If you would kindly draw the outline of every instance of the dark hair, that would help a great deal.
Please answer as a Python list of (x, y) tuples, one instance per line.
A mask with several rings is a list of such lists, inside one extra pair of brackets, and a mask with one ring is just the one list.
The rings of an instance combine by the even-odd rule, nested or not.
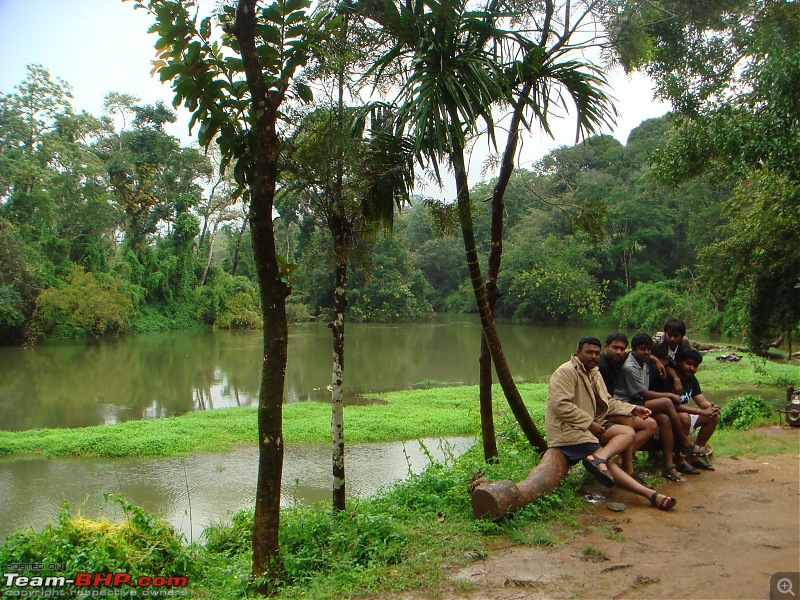
[(631, 342), (631, 349), (635, 349), (643, 345), (651, 347), (653, 346), (653, 339), (649, 334), (645, 333), (637, 333), (633, 338)]
[(667, 321), (664, 326), (664, 333), (670, 333), (684, 335), (686, 334), (686, 326), (683, 320), (672, 318)]
[(697, 363), (697, 364), (701, 364), (703, 360), (702, 354), (694, 348), (690, 348), (680, 354), (679, 362), (686, 360), (691, 360)]
[(602, 347), (600, 340), (594, 337), (587, 336), (580, 339), (577, 348), (579, 352), (585, 344), (594, 345), (599, 346), (597, 347)]
[(614, 333), (608, 335), (605, 340), (605, 344), (606, 346), (616, 341), (623, 342), (627, 346), (629, 340), (628, 340), (627, 336), (623, 333), (618, 332)]

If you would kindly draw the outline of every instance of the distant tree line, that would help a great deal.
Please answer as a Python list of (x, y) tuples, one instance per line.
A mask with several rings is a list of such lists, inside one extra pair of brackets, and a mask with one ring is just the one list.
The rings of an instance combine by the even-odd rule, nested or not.
[[(102, 117), (73, 112), (67, 85), (36, 65), (14, 93), (2, 97), (0, 128), (0, 339), (14, 342), (44, 336), (98, 335), (181, 327), (260, 327), (259, 301), (246, 204), (234, 194), (232, 178), (220, 175), (214, 154), (183, 147), (163, 129), (176, 116), (163, 105), (141, 105), (135, 97), (110, 93)], [(656, 330), (669, 316), (683, 317), (692, 329), (740, 336), (757, 326), (763, 339), (797, 326), (797, 319), (788, 313), (784, 323), (752, 320), (752, 287), (716, 284), (740, 271), (754, 275), (736, 249), (746, 232), (734, 224), (746, 214), (751, 228), (763, 228), (765, 237), (778, 225), (769, 212), (782, 203), (758, 199), (772, 187), (777, 197), (795, 188), (761, 178), (742, 187), (742, 178), (699, 172), (678, 177), (668, 167), (687, 135), (673, 114), (644, 122), (633, 130), (625, 146), (610, 136), (594, 136), (575, 146), (556, 149), (527, 169), (516, 169), (505, 194), (505, 262), (499, 277), (496, 314), (539, 323), (566, 323), (610, 317), (619, 326)], [(454, 211), (446, 202), (417, 197), (394, 216), (394, 229), (360, 239), (349, 256), (347, 317), (359, 321), (415, 320), (437, 312), (475, 311)], [(287, 181), (276, 202), (275, 243), (291, 270), (287, 310), (291, 321), (331, 318), (335, 261), (331, 237), (321, 225), (319, 209)], [(472, 188), (474, 229), (480, 257), (489, 255), (492, 180)], [(775, 252), (786, 251), (784, 263), (797, 256), (796, 241), (775, 232)], [(782, 265), (779, 260), (764, 271), (761, 280)], [(757, 204), (747, 203), (747, 189)]]

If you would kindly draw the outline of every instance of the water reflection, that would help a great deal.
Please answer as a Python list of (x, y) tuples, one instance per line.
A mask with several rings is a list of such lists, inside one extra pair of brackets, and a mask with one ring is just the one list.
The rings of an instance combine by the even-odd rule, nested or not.
[[(119, 493), (152, 512), (162, 515), (191, 540), (197, 540), (206, 526), (226, 520), (229, 514), (253, 505), (257, 472), (257, 449), (243, 447), (227, 453), (197, 455), (185, 458), (65, 459), (0, 460), (0, 541), (15, 529), (29, 527), (39, 530), (58, 515), (66, 500), (74, 511), (90, 517), (105, 516), (111, 520), (118, 520), (122, 517), (116, 506), (103, 502), (104, 492)], [(412, 472), (418, 473), (430, 462), (418, 441), (377, 444), (354, 444), (346, 447), (346, 460), (348, 496), (364, 498)], [(288, 445), (284, 460), (282, 505), (330, 500), (331, 494), (331, 451), (328, 445)], [(473, 438), (452, 438), (448, 440), (427, 439), (422, 441), (437, 462), (461, 453), (473, 443)]]
[[(186, 412), (257, 404), (262, 354), (262, 332), (209, 331), (202, 330), (143, 334), (117, 339), (62, 341), (49, 342), (33, 348), (0, 348), (0, 429), (16, 430), (52, 427), (75, 427), (182, 414)], [(477, 383), (480, 325), (473, 315), (442, 316), (426, 322), (398, 324), (350, 324), (347, 335), (346, 402), (356, 402), (360, 394), (409, 388), (436, 383)], [(595, 328), (578, 329), (537, 327), (500, 321), (498, 328), (513, 375), (530, 380), (546, 377), (573, 352), (577, 340), (584, 335), (604, 336), (606, 332)], [(323, 324), (299, 324), (290, 329), (285, 402), (328, 401), (331, 365), (331, 332)]]

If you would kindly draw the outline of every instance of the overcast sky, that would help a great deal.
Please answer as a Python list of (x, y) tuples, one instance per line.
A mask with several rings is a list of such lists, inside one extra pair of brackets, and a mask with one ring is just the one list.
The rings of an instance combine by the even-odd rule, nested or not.
[[(149, 75), (154, 54), (155, 35), (146, 33), (152, 22), (145, 11), (134, 9), (131, 3), (118, 0), (0, 0), (0, 93), (9, 94), (24, 78), (27, 64), (40, 64), (72, 86), (74, 108), (101, 115), (103, 96), (112, 91), (132, 94), (148, 104), (161, 100), (170, 106), (173, 95), (168, 87)], [(643, 76), (628, 77), (620, 72), (610, 73), (611, 95), (615, 97), (620, 115), (614, 130), (606, 131), (625, 144), (630, 130), (646, 119), (662, 115), (669, 110), (668, 105), (653, 101), (650, 82)], [(553, 148), (575, 143), (575, 124), (573, 116), (553, 120), (554, 141), (537, 131), (524, 142), (520, 166), (529, 167)], [(179, 110), (179, 122), (167, 130), (187, 145), (194, 140), (188, 133), (188, 112)], [(470, 183), (477, 183), (487, 148), (482, 144), (477, 146), (470, 165)], [(429, 189), (425, 193), (436, 193)]]

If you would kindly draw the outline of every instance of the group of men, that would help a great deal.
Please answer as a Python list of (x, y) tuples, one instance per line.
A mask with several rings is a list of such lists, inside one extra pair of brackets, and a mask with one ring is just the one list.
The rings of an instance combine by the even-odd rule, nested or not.
[(554, 372), (550, 380), (546, 412), (546, 432), (549, 446), (560, 450), (571, 465), (580, 462), (599, 481), (609, 487), (616, 485), (646, 498), (660, 510), (671, 510), (678, 501), (674, 498), (649, 488), (642, 476), (634, 471), (633, 454), (647, 444), (660, 444), (664, 460), (662, 476), (674, 482), (684, 482), (686, 474), (697, 475), (704, 470), (715, 470), (707, 460), (711, 453), (708, 442), (718, 423), (719, 407), (705, 399), (695, 374), (703, 359), (701, 354), (691, 347), (685, 336), (687, 327), (680, 319), (670, 319), (655, 339), (645, 333), (635, 334), (628, 350), (628, 338), (622, 333), (609, 334), (603, 346), (598, 338), (586, 337), (579, 341), (576, 354)]

